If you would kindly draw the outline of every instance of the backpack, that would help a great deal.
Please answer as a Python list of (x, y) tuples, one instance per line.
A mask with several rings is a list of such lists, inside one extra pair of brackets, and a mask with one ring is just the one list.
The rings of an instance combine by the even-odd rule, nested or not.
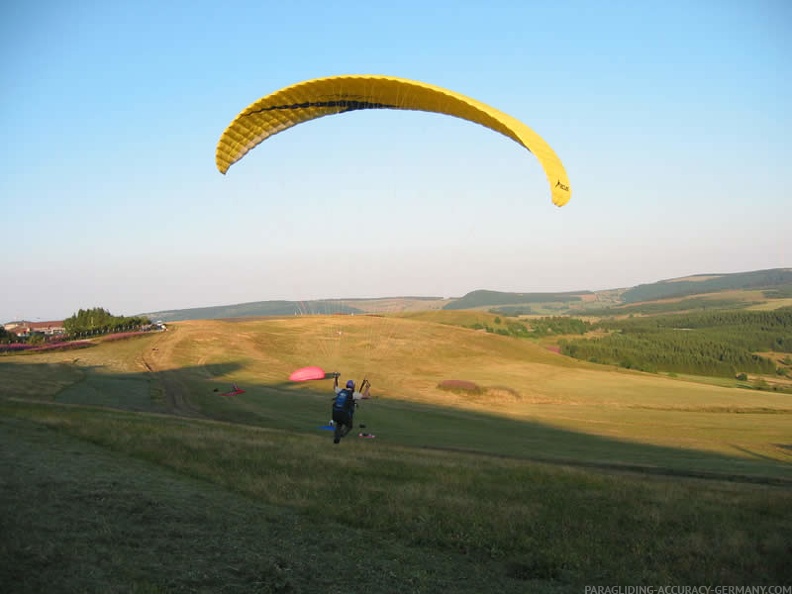
[(338, 392), (334, 400), (333, 407), (333, 411), (345, 412), (349, 412), (354, 404), (353, 395), (348, 389), (343, 389)]

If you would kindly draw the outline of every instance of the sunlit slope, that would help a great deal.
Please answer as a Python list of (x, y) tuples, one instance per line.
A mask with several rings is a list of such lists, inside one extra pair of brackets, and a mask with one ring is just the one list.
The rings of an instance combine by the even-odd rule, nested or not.
[[(376, 398), (363, 404), (360, 415), (381, 438), (409, 445), (465, 448), (530, 457), (617, 461), (675, 466), (681, 463), (658, 451), (630, 450), (630, 444), (663, 446), (691, 452), (709, 452), (744, 460), (792, 462), (792, 442), (789, 431), (792, 403), (787, 395), (696, 383), (662, 375), (640, 373), (576, 361), (554, 353), (533, 342), (443, 324), (396, 317), (356, 316), (300, 316), (237, 321), (193, 321), (174, 324), (168, 332), (79, 351), (5, 357), (0, 360), (0, 395), (191, 415), (311, 433), (327, 421), (332, 382), (289, 383), (287, 375), (297, 367), (312, 365), (342, 372), (342, 379), (369, 377)], [(477, 392), (447, 391), (439, 386), (446, 380), (464, 380), (480, 387)], [(235, 382), (247, 391), (236, 399), (221, 396)]]
[(485, 386), (505, 386), (531, 397), (533, 382), (556, 373), (586, 365), (562, 357), (528, 341), (519, 341), (462, 328), (397, 318), (366, 316), (318, 316), (236, 322), (212, 321), (196, 321), (180, 323), (175, 331), (164, 337), (156, 355), (159, 365), (172, 368), (211, 364), (224, 364), (238, 368), (230, 377), (273, 383), (283, 382), (297, 366), (318, 365), (329, 371), (340, 371), (344, 378), (360, 379), (365, 375), (373, 382), (378, 393), (394, 398), (449, 403), (455, 397), (437, 388), (438, 383), (447, 379), (466, 379)]
[[(330, 390), (330, 381), (289, 384), (284, 380), (295, 367), (313, 364), (359, 379), (365, 375), (373, 382), (375, 396), (487, 413), (615, 439), (725, 453), (741, 457), (763, 457), (791, 461), (789, 428), (792, 401), (782, 395), (695, 383), (659, 375), (638, 373), (570, 360), (527, 340), (520, 340), (457, 327), (406, 319), (360, 316), (328, 316), (232, 322), (193, 321), (180, 324), (163, 338), (153, 356), (162, 368), (184, 369), (208, 385), (225, 385), (234, 381), (254, 387), (268, 385), (309, 395)], [(481, 387), (480, 393), (451, 392), (438, 387), (445, 380), (467, 380)], [(239, 406), (257, 407), (255, 394)]]

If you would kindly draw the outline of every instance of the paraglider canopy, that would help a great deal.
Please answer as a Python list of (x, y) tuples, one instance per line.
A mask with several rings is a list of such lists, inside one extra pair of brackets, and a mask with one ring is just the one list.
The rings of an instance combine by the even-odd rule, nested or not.
[(562, 163), (551, 147), (533, 130), (518, 120), (488, 105), (450, 90), (422, 82), (396, 77), (376, 75), (345, 75), (313, 79), (283, 88), (254, 102), (237, 115), (221, 136), (216, 148), (216, 166), (223, 174), (253, 148), (268, 138), (291, 127), (320, 117), (365, 109), (389, 109), (427, 111), (457, 117), (485, 126), (510, 138), (534, 154), (542, 166), (549, 182), (553, 204), (561, 207), (569, 201), (571, 194), (570, 184)]
[(317, 366), (308, 366), (296, 370), (289, 375), (289, 380), (297, 382), (316, 380), (326, 379), (326, 375), (323, 369)]

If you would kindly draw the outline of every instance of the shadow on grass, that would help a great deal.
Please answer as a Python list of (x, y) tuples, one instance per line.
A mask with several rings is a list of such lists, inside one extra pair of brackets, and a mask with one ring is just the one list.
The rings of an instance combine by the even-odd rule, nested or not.
[[(449, 591), (471, 594), (490, 590), (512, 593), (524, 592), (524, 583), (507, 576), (496, 563), (474, 563), (460, 556), (406, 544), (361, 528), (308, 520), (291, 510), (262, 503), (211, 482), (176, 473), (148, 461), (131, 457), (61, 432), (50, 431), (30, 420), (0, 416), (0, 534), (0, 582), (6, 591), (20, 594), (106, 592), (168, 593), (221, 592), (226, 594), (322, 592), (326, 594), (383, 592), (402, 593)], [(550, 582), (533, 591), (558, 594), (559, 588)]]
[[(391, 399), (384, 397), (361, 402), (356, 415), (356, 422), (366, 424), (366, 431), (377, 435), (376, 443), (489, 455), (610, 471), (759, 483), (792, 486), (792, 465), (736, 446), (746, 457), (733, 456), (705, 451), (653, 445), (578, 432), (533, 421), (516, 420), (479, 412)], [(316, 434), (331, 416), (332, 381), (317, 381), (308, 385), (289, 382), (242, 384), (245, 394), (225, 396), (232, 385), (227, 376), (244, 367), (242, 361), (139, 373), (107, 373), (102, 367), (80, 367), (82, 377), (53, 394), (50, 400), (56, 403), (116, 408), (138, 412), (164, 413), (285, 430), (290, 432)], [(62, 371), (56, 364), (0, 362), (0, 385), (17, 373), (17, 366), (24, 366), (32, 381), (46, 381)], [(23, 398), (0, 388), (0, 395)], [(28, 386), (27, 394), (36, 386)]]

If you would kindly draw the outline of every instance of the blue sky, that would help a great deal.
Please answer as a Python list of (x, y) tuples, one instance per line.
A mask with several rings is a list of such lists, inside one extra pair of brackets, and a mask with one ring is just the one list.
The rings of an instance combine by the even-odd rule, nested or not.
[[(64, 318), (83, 308), (99, 306), (119, 315), (262, 300), (412, 295), (458, 296), (478, 288), (524, 292), (614, 288), (691, 274), (792, 266), (792, 4), (784, 0), (595, 1), (275, 2), (144, 2), (19, 2), (5, 7), (0, 24), (0, 164), (0, 214), (5, 225), (0, 320)], [(572, 183), (573, 199), (562, 209), (551, 205), (546, 179), (534, 158), (512, 141), (475, 124), (432, 114), (370, 111), (319, 119), (265, 141), (223, 177), (214, 166), (215, 145), (224, 128), (247, 104), (282, 87), (311, 78), (336, 74), (388, 74), (446, 86), (515, 116), (540, 133), (562, 158)]]

